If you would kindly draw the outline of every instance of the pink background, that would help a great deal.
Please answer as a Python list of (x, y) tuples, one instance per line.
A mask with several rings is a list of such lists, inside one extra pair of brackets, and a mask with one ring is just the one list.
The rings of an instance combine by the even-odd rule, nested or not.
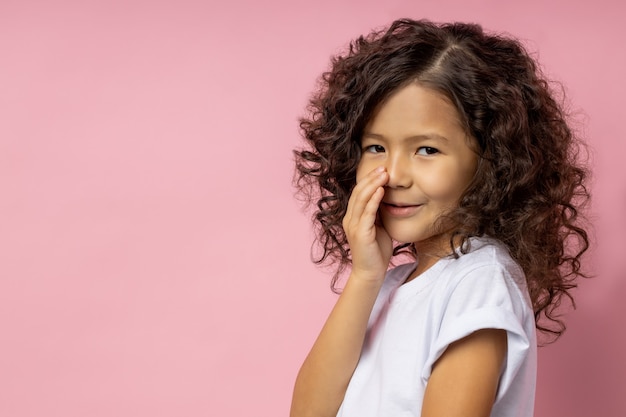
[(559, 342), (541, 350), (536, 416), (626, 416), (626, 333), (624, 329), (626, 261), (622, 243), (626, 228), (626, 116), (623, 101), (626, 94), (625, 11), (619, 0), (593, 1), (414, 1), (226, 1), (39, 1), (0, 1), (0, 416), (287, 416), (294, 376), (336, 297), (328, 289), (328, 273), (309, 263), (311, 235), (308, 217), (293, 198), (291, 149), (300, 144), (296, 121), (330, 55), (341, 49), (350, 38), (400, 17), (476, 21), (493, 30), (509, 32), (525, 40), (553, 78), (562, 81), (592, 147), (595, 166), (592, 215), (597, 245), (587, 261), (596, 278), (583, 282), (577, 294), (579, 309), (568, 315), (569, 330)]

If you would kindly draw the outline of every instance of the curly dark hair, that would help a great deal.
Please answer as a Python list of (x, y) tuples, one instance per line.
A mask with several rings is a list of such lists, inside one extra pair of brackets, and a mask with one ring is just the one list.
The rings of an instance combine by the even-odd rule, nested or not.
[[(345, 54), (333, 58), (331, 69), (322, 75), (318, 88), (309, 103), (307, 116), (300, 119), (300, 128), (308, 146), (295, 150), (296, 168), (295, 185), (308, 202), (317, 204), (314, 219), (321, 252), (313, 259), (317, 264), (333, 260), (338, 267), (331, 284), (335, 291), (338, 275), (351, 262), (350, 251), (342, 225), (348, 201), (356, 180), (356, 171), (361, 155), (360, 143), (363, 130), (379, 105), (401, 88), (412, 82), (433, 89), (448, 98), (457, 109), (465, 129), (478, 143), (479, 163), (474, 179), (461, 197), (458, 208), (448, 214), (457, 226), (450, 240), (452, 253), (458, 256), (452, 243), (461, 240), (461, 253), (467, 253), (469, 237), (485, 235), (500, 239), (525, 272), (538, 330), (559, 337), (565, 328), (556, 311), (564, 298), (574, 301), (569, 291), (576, 287), (575, 279), (584, 275), (581, 269), (581, 257), (590, 245), (580, 211), (589, 198), (585, 182), (588, 173), (579, 157), (582, 144), (568, 124), (566, 113), (540, 70), (519, 41), (506, 36), (487, 34), (479, 25), (462, 23), (438, 24), (423, 20), (402, 19), (394, 22), (385, 30), (373, 32), (352, 42)], [(405, 252), (415, 255), (415, 248), (411, 243), (394, 247), (394, 254)]]

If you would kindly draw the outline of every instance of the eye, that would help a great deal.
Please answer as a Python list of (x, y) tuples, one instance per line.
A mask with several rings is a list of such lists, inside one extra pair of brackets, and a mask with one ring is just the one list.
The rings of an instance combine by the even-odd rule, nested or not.
[(439, 153), (439, 150), (435, 148), (426, 146), (425, 146), (418, 148), (418, 149), (416, 153), (419, 155), (426, 156), (433, 155)]
[(371, 146), (366, 146), (363, 151), (365, 152), (372, 153), (383, 153), (385, 152), (385, 148), (383, 146), (379, 145), (369, 145)]

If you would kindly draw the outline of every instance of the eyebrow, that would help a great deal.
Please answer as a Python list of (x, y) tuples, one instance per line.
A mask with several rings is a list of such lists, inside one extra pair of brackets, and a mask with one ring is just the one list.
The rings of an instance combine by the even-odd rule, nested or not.
[[(433, 139), (438, 140), (436, 139), (442, 140), (447, 142), (450, 140), (446, 137), (435, 133), (430, 133), (428, 134), (424, 134), (414, 135), (407, 137), (403, 138), (403, 140), (418, 140)], [(385, 140), (386, 139), (384, 135), (365, 131), (362, 136), (364, 138), (369, 138), (381, 140)]]

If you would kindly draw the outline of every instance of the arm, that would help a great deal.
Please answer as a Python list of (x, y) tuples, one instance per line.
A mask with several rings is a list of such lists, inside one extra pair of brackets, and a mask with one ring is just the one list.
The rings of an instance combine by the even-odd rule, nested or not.
[(383, 186), (388, 179), (387, 173), (382, 170), (375, 170), (362, 179), (356, 186), (351, 196), (343, 223), (352, 253), (352, 271), (343, 291), (299, 372), (294, 389), (290, 417), (314, 416), (319, 417), (333, 416), (337, 413), (352, 375), (359, 359), (370, 313), (383, 281), (392, 251), (392, 242), (384, 230), (375, 224), (378, 207), (384, 194)]
[(334, 416), (337, 412), (358, 361), (365, 335), (368, 318), (378, 290), (378, 285), (359, 282), (351, 276), (342, 294), (336, 304), (299, 372), (294, 390), (290, 417), (319, 416)]
[(450, 345), (435, 364), (426, 388), (421, 417), (489, 417), (495, 399), (500, 375), (506, 354), (507, 348), (507, 338), (505, 330), (491, 329), (482, 329)]

